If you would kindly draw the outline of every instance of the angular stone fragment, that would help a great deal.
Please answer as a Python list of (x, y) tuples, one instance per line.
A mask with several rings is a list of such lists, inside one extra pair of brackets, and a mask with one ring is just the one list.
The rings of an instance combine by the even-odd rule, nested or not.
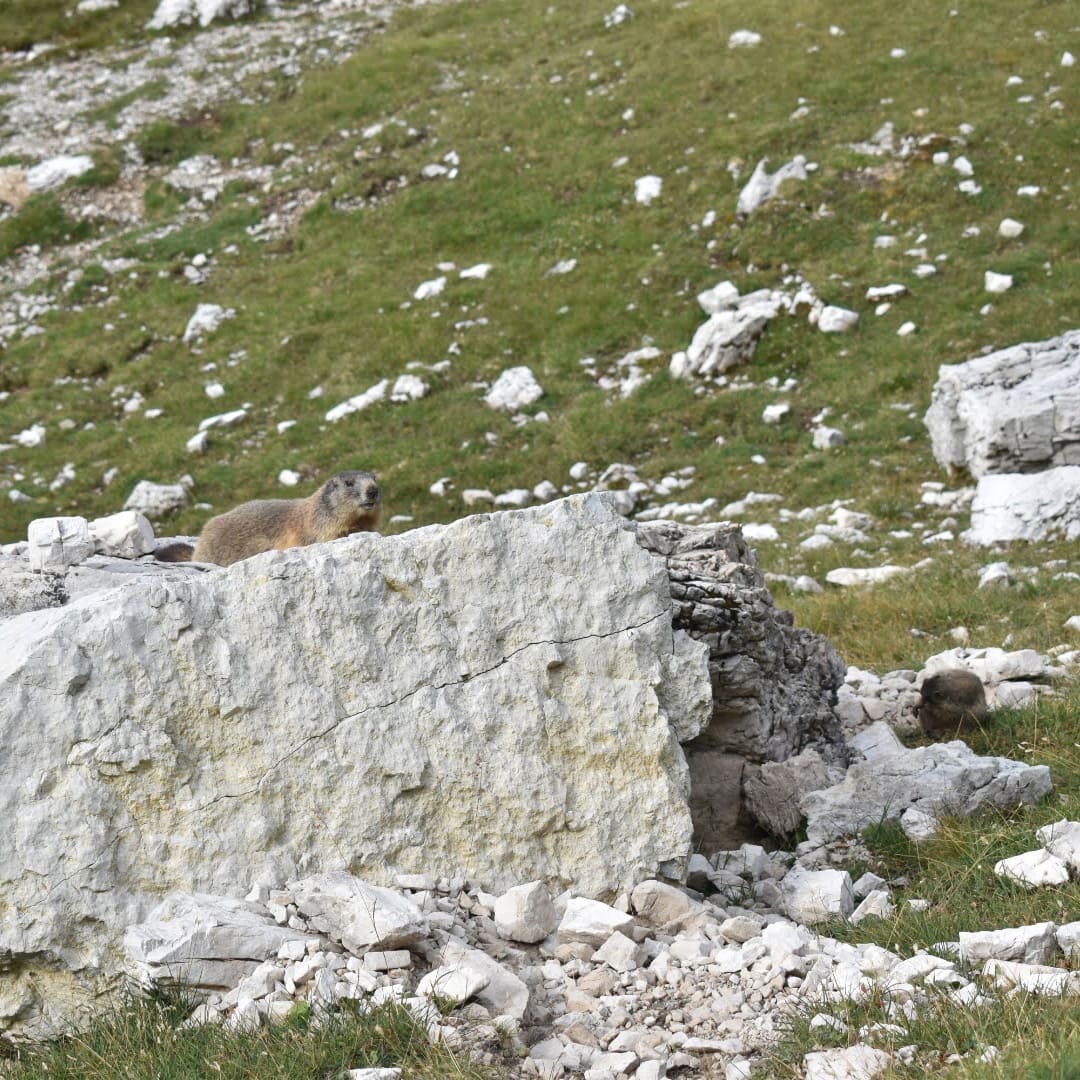
[(422, 940), (430, 933), (427, 920), (414, 902), (394, 890), (369, 884), (343, 872), (329, 872), (290, 883), (289, 888), (299, 913), (305, 917), (313, 928), (334, 936), (348, 950), (358, 955), (370, 947), (381, 950), (401, 948)]
[(994, 874), (1030, 889), (1046, 886), (1057, 886), (1065, 884), (1069, 881), (1069, 870), (1065, 862), (1045, 849), (1040, 848), (998, 861), (994, 867)]
[(803, 1057), (804, 1080), (871, 1080), (888, 1069), (892, 1062), (891, 1056), (884, 1051), (862, 1044), (810, 1053)]
[(491, 976), (479, 966), (471, 963), (467, 957), (460, 962), (441, 966), (430, 971), (422, 978), (417, 986), (417, 996), (446, 999), (461, 1004), (473, 998), (488, 985)]
[(1055, 466), (1080, 465), (1080, 330), (1072, 330), (1058, 337), (1039, 342), (1019, 344), (955, 365), (942, 365), (925, 419), (936, 460), (945, 468), (966, 468), (976, 479), (992, 474), (1011, 474), (1037, 472)]
[(524, 943), (537, 943), (554, 931), (559, 921), (547, 886), (542, 882), (537, 881), (513, 887), (496, 900), (493, 911), (496, 929), (500, 937)]
[(574, 897), (567, 901), (565, 912), (559, 924), (557, 933), (559, 944), (582, 942), (598, 947), (603, 944), (613, 932), (626, 930), (635, 923), (633, 917), (601, 902), (582, 897)]
[(650, 880), (638, 883), (631, 894), (631, 906), (633, 911), (645, 922), (652, 926), (659, 927), (701, 912), (704, 908), (682, 890), (666, 883), (654, 880)]
[(152, 552), (156, 546), (153, 527), (144, 515), (135, 510), (127, 510), (106, 517), (93, 520), (88, 525), (98, 553), (119, 558), (134, 559)]
[(125, 502), (124, 509), (138, 511), (151, 520), (157, 520), (174, 511), (183, 508), (187, 502), (187, 491), (182, 484), (162, 484), (145, 480), (137, 483)]
[(1029, 964), (1045, 964), (1057, 955), (1058, 949), (1056, 935), (1058, 927), (1050, 921), (1021, 927), (959, 933), (960, 956), (964, 961), (971, 962), (989, 959), (1019, 961)]
[(81, 517), (54, 517), (32, 520), (28, 528), (28, 557), (30, 568), (35, 571), (62, 571), (81, 562), (94, 553), (95, 544), (86, 519)]
[(640, 946), (630, 938), (616, 930), (595, 953), (592, 959), (594, 963), (603, 963), (619, 972), (626, 972), (635, 970), (641, 963), (644, 958), (644, 954)]
[(305, 939), (309, 935), (292, 929), (275, 925), (261, 905), (218, 897), (179, 893), (172, 895), (151, 911), (146, 921), (129, 927), (123, 941), (128, 969), (143, 987), (172, 985), (209, 989), (227, 989), (235, 986), (264, 962), (276, 957), (284, 942)]
[(1063, 820), (1041, 827), (1036, 833), (1036, 837), (1046, 850), (1067, 864), (1072, 870), (1080, 872), (1080, 822)]
[(808, 871), (796, 865), (783, 879), (780, 886), (787, 915), (797, 922), (808, 926), (832, 918), (849, 916), (854, 908), (851, 877), (846, 871), (832, 870)]

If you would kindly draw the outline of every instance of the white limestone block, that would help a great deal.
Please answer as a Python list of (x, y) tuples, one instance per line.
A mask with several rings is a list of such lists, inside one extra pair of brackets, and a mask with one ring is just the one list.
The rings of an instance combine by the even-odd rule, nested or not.
[(1066, 884), (1069, 879), (1069, 872), (1065, 862), (1045, 849), (1041, 848), (998, 861), (994, 866), (994, 874), (1030, 889), (1046, 886), (1056, 886)]
[(115, 557), (133, 559), (152, 552), (156, 546), (153, 527), (145, 516), (137, 511), (128, 510), (89, 522), (89, 530), (95, 544), (95, 550), (99, 553)]
[(37, 571), (62, 571), (83, 561), (95, 552), (95, 542), (85, 518), (75, 516), (35, 519), (29, 523), (27, 538), (28, 546), (27, 555), (31, 569)]
[(524, 943), (535, 943), (541, 941), (556, 929), (559, 919), (547, 887), (541, 880), (513, 887), (497, 898), (493, 911), (496, 930), (500, 937)]

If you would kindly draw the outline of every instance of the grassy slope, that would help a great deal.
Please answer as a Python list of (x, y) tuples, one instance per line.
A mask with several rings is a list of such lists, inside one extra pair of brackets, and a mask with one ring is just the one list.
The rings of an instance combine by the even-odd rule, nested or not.
[[(50, 428), (45, 447), (0, 454), (0, 481), (36, 496), (31, 506), (0, 505), (0, 539), (16, 539), (32, 517), (59, 511), (91, 516), (115, 510), (136, 480), (194, 476), (197, 497), (218, 508), (275, 491), (280, 468), (302, 469), (314, 480), (339, 467), (377, 467), (392, 511), (424, 523), (459, 517), (463, 503), (429, 495), (431, 481), (450, 474), (460, 489), (562, 483), (572, 462), (632, 461), (650, 480), (692, 463), (698, 476), (684, 498), (731, 500), (751, 490), (782, 492), (790, 510), (847, 497), (879, 519), (883, 550), (802, 555), (795, 546), (809, 527), (780, 523), (784, 543), (759, 550), (766, 568), (821, 575), (833, 566), (938, 559), (914, 581), (864, 592), (782, 597), (804, 623), (832, 635), (849, 661), (880, 669), (913, 665), (950, 643), (943, 632), (962, 623), (976, 643), (1047, 647), (1063, 639), (1062, 620), (1076, 611), (1072, 582), (1050, 578), (988, 594), (974, 590), (976, 568), (993, 553), (926, 549), (915, 523), (937, 528), (942, 515), (918, 506), (920, 481), (939, 478), (921, 422), (938, 365), (1011, 343), (1047, 337), (1077, 324), (1075, 75), (1057, 66), (1062, 50), (1076, 50), (1075, 16), (1064, 1), (1022, 10), (1001, 0), (957, 17), (924, 0), (897, 9), (879, 0), (852, 7), (797, 0), (744, 10), (734, 3), (636, 4), (633, 21), (605, 31), (606, 2), (551, 7), (482, 1), (407, 13), (344, 67), (265, 87), (260, 108), (224, 107), (206, 123), (153, 133), (164, 161), (199, 151), (280, 163), (292, 142), (314, 170), (295, 169), (294, 185), (325, 193), (291, 236), (262, 245), (243, 231), (283, 198), (237, 185), (205, 221), (153, 242), (134, 234), (109, 242), (102, 254), (137, 257), (138, 281), (93, 274), (117, 300), (84, 287), (86, 308), (45, 318), (46, 335), (13, 344), (0, 359), (0, 431), (7, 435), (40, 420)], [(1031, 847), (1035, 827), (1073, 809), (1069, 803), (954, 825), (943, 840), (917, 851), (878, 836), (883, 858), (935, 904), (922, 922), (906, 914), (876, 932), (898, 948), (953, 936), (969, 916), (983, 926), (1080, 917), (1074, 888), (1030, 899), (992, 878), (992, 860)], [(857, 308), (864, 318), (853, 336), (825, 336), (796, 321), (773, 324), (747, 372), (756, 388), (701, 396), (661, 370), (702, 321), (694, 294), (727, 277), (744, 289), (778, 285), (787, 268), (800, 271), (826, 300)], [(1030, 1004), (957, 1028), (969, 1040), (1015, 1044), (999, 1075), (1018, 1076), (1080, 1054), (1080, 1037), (1055, 1004)], [(1050, 763), (1066, 800), (1080, 798), (1075, 695), (1055, 709), (1000, 716), (976, 748)], [(956, 175), (921, 153), (895, 170), (849, 150), (890, 119), (900, 135), (957, 135), (960, 123), (975, 125), (966, 147), (984, 194), (959, 194)], [(777, 164), (802, 151), (820, 168), (741, 227), (734, 219), (736, 162), (745, 176), (762, 155)], [(330, 426), (326, 408), (417, 361), (430, 362), (454, 359), (422, 402), (378, 406)], [(522, 362), (537, 372), (552, 421), (519, 429), (482, 405), (476, 383)], [(603, 366), (650, 340), (666, 352), (654, 380), (627, 400), (608, 404), (577, 363), (591, 355)], [(195, 355), (178, 338), (197, 301), (233, 305), (239, 313)], [(401, 306), (442, 261), (494, 263), (486, 281), (451, 280), (441, 299)], [(207, 456), (191, 459), (182, 448), (202, 417), (248, 401), (254, 406), (247, 424), (216, 434)], [(852, 443), (827, 455), (809, 451), (808, 418), (827, 405)], [(775, 427), (760, 422), (772, 378), (798, 377), (793, 418)], [(866, 287), (898, 280), (913, 291), (881, 319), (863, 298)], [(1018, 285), (981, 317), (983, 270), (1015, 273)], [(919, 282), (904, 251), (923, 233), (930, 258), (945, 253), (938, 277)], [(453, 149), (462, 157), (459, 179), (419, 183), (418, 170)], [(183, 282), (181, 266), (200, 250), (219, 259), (209, 283), (196, 289)], [(409, 186), (359, 212), (338, 211), (331, 200), (370, 196), (404, 174)], [(633, 203), (633, 179), (648, 172), (664, 177), (663, 197), (647, 209)], [(1006, 553), (1015, 564), (1073, 557), (1072, 545), (1041, 545)], [(136, 389), (165, 416), (123, 418), (117, 403)], [(728, 51), (727, 34), (745, 24), (765, 35), (757, 50)], [(147, 200), (161, 222), (180, 200), (154, 184)], [(1007, 214), (1027, 224), (1021, 241), (998, 240), (995, 226)], [(364, 141), (360, 130), (393, 117), (413, 126)], [(211, 511), (193, 507), (169, 526), (195, 532)], [(46, 484), (70, 460), (78, 479), (54, 495)], [(574, 274), (545, 277), (556, 260), (578, 258)], [(210, 403), (201, 388), (220, 376), (227, 397)], [(874, 250), (874, 235), (898, 234), (898, 248)], [(1034, 201), (1013, 194), (1023, 182), (1046, 188)], [(902, 340), (894, 330), (910, 317), (920, 332)], [(886, 529), (916, 529), (913, 539), (888, 539)], [(105, 490), (100, 477), (114, 464), (121, 475)], [(482, 317), (489, 323), (455, 330), (453, 322)], [(708, 209), (718, 212), (713, 228), (697, 228)], [(55, 423), (66, 416), (81, 426), (65, 434)], [(273, 425), (284, 418), (299, 422), (282, 436)], [(810, 114), (788, 119), (803, 97)]]

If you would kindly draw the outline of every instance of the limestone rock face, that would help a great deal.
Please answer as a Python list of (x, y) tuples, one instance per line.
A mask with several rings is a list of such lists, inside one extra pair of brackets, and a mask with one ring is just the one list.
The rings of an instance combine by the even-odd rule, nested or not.
[(1042, 342), (1018, 344), (956, 365), (942, 365), (925, 420), (936, 460), (945, 468), (966, 468), (976, 479), (994, 473), (1030, 473), (1057, 466), (1080, 465), (1080, 330), (1075, 330)]
[(750, 762), (783, 761), (809, 746), (817, 749), (826, 761), (844, 760), (843, 738), (833, 707), (847, 668), (829, 640), (806, 629), (794, 628), (792, 614), (776, 607), (754, 555), (738, 527), (727, 523), (690, 526), (661, 521), (637, 524), (637, 535), (642, 545), (666, 558), (672, 599), (674, 626), (709, 646), (708, 663), (712, 687), (712, 719), (691, 748), (709, 747), (745, 756)]
[(660, 702), (704, 700), (704, 695), (664, 695), (674, 638), (665, 564), (640, 548), (633, 532), (599, 495), (581, 495), (537, 509), (474, 517), (389, 538), (363, 534), (326, 545), (271, 552), (212, 573), (129, 585), (0, 622), (0, 735), (7, 754), (0, 803), (11, 826), (0, 839), (0, 906), (13, 913), (0, 928), (4, 953), (62, 958), (63, 967), (109, 969), (116, 945), (100, 931), (139, 922), (167, 891), (238, 892), (254, 879), (280, 882), (343, 867), (377, 884), (400, 872), (462, 873), (496, 891), (537, 878), (590, 895), (609, 895), (686, 861), (691, 841), (687, 764), (673, 729), (698, 730), (706, 718), (670, 715)]

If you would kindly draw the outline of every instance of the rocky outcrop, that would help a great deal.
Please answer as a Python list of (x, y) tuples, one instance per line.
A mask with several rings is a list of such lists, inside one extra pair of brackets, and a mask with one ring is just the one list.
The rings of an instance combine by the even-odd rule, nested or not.
[(1034, 473), (1056, 466), (1080, 465), (1080, 329), (1043, 342), (1019, 344), (954, 365), (942, 365), (925, 419), (936, 460), (946, 469), (964, 468), (977, 479), (992, 474)]
[[(241, 881), (347, 867), (377, 882), (396, 872), (436, 866), (495, 887), (540, 878), (594, 895), (610, 894), (662, 869), (677, 876), (691, 847), (687, 766), (675, 732), (692, 737), (708, 722), (704, 648), (672, 628), (667, 574), (599, 495), (585, 495), (532, 511), (481, 516), (396, 537), (356, 536), (328, 545), (268, 553), (219, 572), (127, 587), (8, 619), (0, 628), (0, 727), (8, 777), (0, 801), (13, 826), (0, 841), (0, 895), (12, 916), (3, 926), (3, 953), (43, 958), (67, 969), (108, 968), (111, 943), (98, 929), (135, 922), (168, 890), (230, 892)], [(681, 684), (701, 683), (702, 693), (668, 692), (673, 661)], [(697, 717), (671, 710), (698, 707)]]

